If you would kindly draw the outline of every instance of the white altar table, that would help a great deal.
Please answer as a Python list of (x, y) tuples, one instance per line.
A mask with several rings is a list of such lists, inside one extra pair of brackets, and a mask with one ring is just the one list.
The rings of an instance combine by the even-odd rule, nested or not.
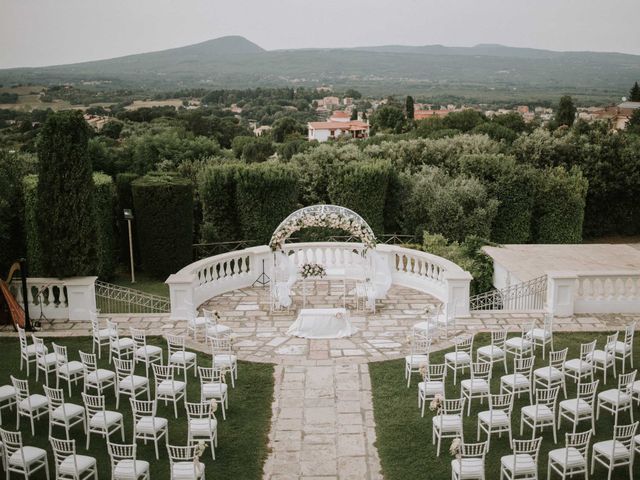
[(352, 326), (348, 312), (345, 308), (328, 308), (326, 309), (301, 309), (296, 320), (290, 327), (287, 332), (288, 335), (306, 338), (317, 339), (339, 338), (351, 336), (358, 330)]

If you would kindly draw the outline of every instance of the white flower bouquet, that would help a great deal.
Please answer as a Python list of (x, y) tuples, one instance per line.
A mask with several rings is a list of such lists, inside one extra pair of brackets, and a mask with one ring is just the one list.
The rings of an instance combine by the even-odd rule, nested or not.
[(323, 278), (326, 274), (326, 270), (322, 265), (318, 264), (309, 263), (303, 265), (300, 271), (301, 275), (304, 279), (311, 277)]

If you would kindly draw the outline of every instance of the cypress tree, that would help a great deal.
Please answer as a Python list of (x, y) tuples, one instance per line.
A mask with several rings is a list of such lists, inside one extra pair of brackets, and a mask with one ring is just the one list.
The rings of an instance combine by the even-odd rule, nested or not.
[(640, 102), (640, 86), (637, 81), (636, 81), (630, 91), (629, 96), (629, 101), (636, 102)]
[(92, 166), (87, 153), (88, 141), (90, 134), (88, 126), (80, 111), (66, 111), (50, 115), (42, 129), (37, 146), (39, 179), (37, 188), (36, 219), (43, 274), (47, 276), (64, 277), (95, 274), (97, 260), (96, 247), (96, 234), (94, 226)]
[(405, 106), (405, 111), (406, 117), (409, 121), (414, 119), (414, 100), (411, 95), (406, 97)]
[(571, 96), (562, 96), (559, 103), (558, 110), (556, 116), (556, 120), (559, 125), (565, 125), (571, 127), (575, 121), (576, 109), (573, 103)]

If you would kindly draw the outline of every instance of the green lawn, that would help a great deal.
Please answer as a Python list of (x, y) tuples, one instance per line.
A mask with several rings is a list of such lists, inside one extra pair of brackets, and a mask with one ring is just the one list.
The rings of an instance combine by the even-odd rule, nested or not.
[[(211, 453), (208, 447), (202, 458), (206, 466), (207, 478), (234, 479), (262, 479), (262, 466), (268, 454), (267, 440), (270, 424), (274, 382), (273, 377), (273, 365), (243, 362), (239, 362), (238, 380), (235, 389), (230, 388), (229, 405), (226, 421), (222, 419), (221, 409), (217, 411), (218, 425), (218, 444), (215, 461), (211, 459)], [(81, 426), (75, 426), (71, 438), (75, 438), (78, 453), (94, 456), (97, 460), (100, 479), (110, 479), (110, 464), (105, 440), (94, 433), (91, 437), (91, 448), (87, 452), (84, 447), (86, 439)], [(20, 372), (19, 363), (19, 344), (17, 338), (0, 338), (0, 346), (4, 352), (0, 374), (0, 385), (9, 384), (11, 373), (18, 378), (26, 378), (26, 371)], [(161, 403), (158, 407), (158, 415), (169, 419), (169, 442), (175, 445), (185, 445), (187, 440), (187, 421), (184, 406), (179, 404), (178, 419), (174, 418), (173, 405)], [(151, 479), (169, 479), (169, 463), (165, 448), (160, 441), (160, 459), (156, 461), (153, 443), (144, 444), (138, 440), (138, 458), (151, 462)], [(24, 444), (47, 449), (48, 439), (48, 416), (36, 421), (36, 436), (31, 435), (28, 418), (21, 418), (21, 428)], [(91, 339), (66, 337), (52, 340), (68, 347), (71, 359), (79, 360), (78, 350), (91, 351)], [(132, 419), (128, 397), (121, 397), (119, 410), (124, 414), (125, 442), (132, 443)], [(187, 401), (198, 401), (200, 393), (199, 380), (190, 373), (188, 378)], [(15, 430), (15, 410), (3, 410), (3, 429)], [(81, 386), (74, 387), (72, 397), (68, 399), (66, 387), (64, 383), (66, 401), (82, 405)], [(36, 383), (32, 363), (30, 379), (30, 393), (44, 394), (41, 384)], [(112, 389), (106, 393), (107, 409), (115, 410), (115, 397)], [(198, 352), (198, 365), (211, 366), (210, 356)], [(166, 345), (161, 337), (149, 337), (148, 343), (164, 347), (166, 360)], [(103, 357), (99, 367), (109, 368), (105, 347), (103, 347)], [(52, 477), (55, 478), (53, 452), (48, 448)], [(53, 433), (55, 437), (64, 438), (64, 429), (55, 427)], [(140, 363), (135, 373), (144, 375), (144, 365)], [(115, 442), (122, 442), (118, 431), (111, 439)], [(46, 478), (43, 471), (31, 477), (35, 479)], [(50, 385), (55, 386), (55, 375), (50, 375)], [(46, 337), (46, 342), (49, 346), (52, 339)]]
[[(404, 374), (404, 359), (370, 364), (377, 443), (385, 480), (430, 479), (443, 479), (451, 477), (451, 456), (448, 451), (452, 439), (442, 439), (441, 457), (436, 457), (436, 447), (431, 444), (431, 430), (433, 413), (426, 406), (424, 419), (420, 417), (420, 412), (417, 406), (417, 384), (420, 378), (417, 373), (412, 377), (411, 387), (407, 389)], [(554, 346), (556, 350), (569, 347), (568, 359), (578, 357), (580, 344), (597, 339), (599, 348), (603, 345), (606, 334), (578, 332), (554, 335)], [(500, 457), (511, 453), (507, 433), (500, 438), (495, 433), (491, 440), (490, 449), (486, 459), (486, 479), (499, 478), (500, 470)], [(564, 421), (558, 435), (558, 444), (554, 445), (551, 429), (545, 429), (539, 461), (540, 478), (546, 478), (546, 473), (549, 449), (564, 447), (568, 422)], [(488, 409), (487, 404), (481, 405), (479, 399), (474, 399), (470, 416), (464, 416), (464, 427), (465, 439), (470, 442), (476, 442), (477, 412)], [(613, 436), (613, 415), (603, 411), (596, 425), (596, 435), (591, 442), (609, 439)], [(512, 416), (514, 438), (519, 438), (520, 409), (529, 403), (528, 396), (523, 395), (515, 404)], [(502, 364), (495, 364), (491, 392), (499, 393), (500, 377), (504, 374)], [(460, 380), (454, 388), (452, 374), (447, 379), (446, 397), (460, 397)], [(490, 343), (490, 334), (478, 334), (475, 340), (473, 349)], [(614, 471), (613, 479), (628, 479), (628, 468), (619, 468)], [(444, 354), (452, 349), (431, 354), (432, 363), (444, 363)], [(603, 387), (601, 373), (599, 390), (617, 387), (617, 381), (608, 375), (608, 384)], [(634, 362), (635, 367), (640, 367), (640, 346), (636, 338)], [(547, 365), (547, 361), (542, 359), (541, 349), (537, 349), (536, 368)], [(575, 384), (569, 379), (567, 385), (568, 398), (575, 397)], [(606, 469), (596, 466), (594, 478), (606, 478)], [(619, 421), (623, 424), (629, 423), (629, 414), (622, 414)], [(531, 438), (531, 430), (525, 424), (523, 438)], [(635, 405), (634, 416), (636, 421), (640, 419), (640, 409)], [(579, 424), (578, 432), (588, 429), (587, 422)], [(640, 479), (640, 465), (635, 465), (635, 477)], [(468, 369), (462, 378), (469, 378)], [(559, 401), (565, 399), (560, 391)], [(514, 365), (510, 362), (511, 374)], [(483, 442), (487, 437), (481, 436)]]
[(148, 293), (165, 297), (169, 297), (169, 288), (164, 282), (164, 280), (159, 280), (143, 272), (135, 272), (135, 283), (131, 283), (131, 276), (128, 268), (120, 268), (116, 273), (115, 277), (109, 281), (114, 284), (142, 291)]

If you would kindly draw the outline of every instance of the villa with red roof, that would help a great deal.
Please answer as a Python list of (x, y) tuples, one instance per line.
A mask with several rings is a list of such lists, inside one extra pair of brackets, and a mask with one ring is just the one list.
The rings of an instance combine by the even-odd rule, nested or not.
[(332, 114), (328, 121), (320, 122), (308, 122), (308, 139), (322, 142), (333, 139), (336, 139), (342, 135), (349, 135), (353, 138), (369, 138), (369, 123), (357, 120), (351, 120), (350, 116), (347, 112), (337, 111)]

